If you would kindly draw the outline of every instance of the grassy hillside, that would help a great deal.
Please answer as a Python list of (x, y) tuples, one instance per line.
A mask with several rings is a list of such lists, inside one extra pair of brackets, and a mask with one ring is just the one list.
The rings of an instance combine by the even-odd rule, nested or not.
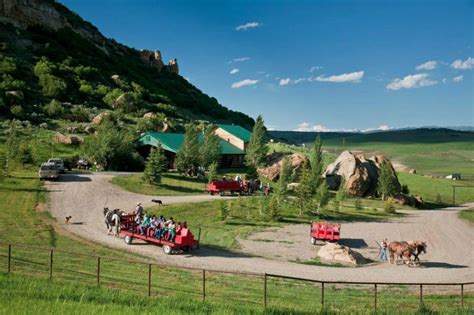
[[(182, 77), (165, 69), (161, 71), (144, 63), (141, 59), (138, 51), (105, 38), (93, 25), (85, 21), (62, 5), (52, 1), (46, 1), (53, 10), (57, 10), (61, 16), (58, 20), (64, 21), (64, 27), (54, 31), (46, 25), (29, 25), (25, 28), (18, 28), (10, 24), (0, 24), (0, 93), (0, 119), (10, 118), (27, 119), (35, 123), (48, 122), (54, 125), (55, 121), (88, 122), (97, 113), (108, 110), (115, 111), (135, 117), (142, 117), (145, 112), (156, 112), (167, 116), (169, 120), (176, 119), (201, 119), (234, 123), (249, 127), (254, 121), (247, 115), (229, 110), (218, 103), (216, 99), (205, 94)], [(16, 22), (24, 23), (19, 17)]]
[[(444, 176), (453, 173), (460, 173), (469, 177), (474, 177), (474, 133), (444, 129), (416, 129), (370, 133), (320, 133), (324, 147), (328, 151), (338, 154), (344, 150), (359, 150), (371, 153), (382, 153), (394, 160), (415, 169), (418, 173)], [(299, 145), (312, 143), (318, 134), (309, 132), (287, 132), (271, 131), (270, 136), (280, 140)]]

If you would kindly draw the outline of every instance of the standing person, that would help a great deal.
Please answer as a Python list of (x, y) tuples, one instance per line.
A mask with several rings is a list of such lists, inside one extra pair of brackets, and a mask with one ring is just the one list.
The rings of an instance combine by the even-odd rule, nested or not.
[(144, 210), (141, 204), (141, 202), (137, 202), (137, 205), (135, 209), (135, 215), (136, 213), (135, 221), (138, 223), (140, 223), (144, 213)]
[(385, 239), (381, 241), (380, 245), (380, 249), (379, 260), (384, 261), (388, 261), (387, 254), (388, 241), (386, 237)]

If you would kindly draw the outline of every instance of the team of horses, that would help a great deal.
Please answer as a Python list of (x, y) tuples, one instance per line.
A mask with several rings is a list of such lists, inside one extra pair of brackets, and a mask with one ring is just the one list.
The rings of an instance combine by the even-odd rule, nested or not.
[[(109, 209), (108, 207), (104, 207), (103, 210), (104, 220), (104, 224), (105, 222), (108, 232), (108, 234), (112, 233), (113, 228), (115, 228), (115, 236), (118, 236), (118, 229), (120, 225), (120, 220), (121, 216), (126, 214), (127, 213), (119, 209)], [(118, 214), (115, 217), (114, 214)]]
[(424, 241), (416, 240), (414, 241), (392, 241), (388, 246), (389, 255), (389, 259), (390, 263), (398, 264), (400, 259), (403, 264), (420, 264), (419, 254), (427, 252), (427, 243)]

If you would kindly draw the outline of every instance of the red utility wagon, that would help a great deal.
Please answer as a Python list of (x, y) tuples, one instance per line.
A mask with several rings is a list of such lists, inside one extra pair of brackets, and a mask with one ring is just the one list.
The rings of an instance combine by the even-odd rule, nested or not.
[(177, 250), (181, 250), (185, 251), (199, 248), (199, 235), (198, 240), (195, 240), (193, 235), (188, 228), (183, 228), (177, 232), (173, 242), (168, 241), (166, 233), (162, 238), (154, 238), (154, 229), (147, 229), (146, 235), (140, 235), (139, 230), (139, 226), (134, 222), (135, 214), (129, 214), (121, 216), (121, 227), (120, 234), (126, 235), (124, 239), (126, 244), (131, 245), (134, 238), (140, 239), (150, 243), (161, 245), (165, 254), (171, 254)]
[(227, 192), (232, 193), (230, 194), (237, 193), (242, 194), (242, 188), (240, 182), (236, 181), (212, 181), (207, 187), (206, 191), (211, 195), (215, 194), (219, 194), (222, 196)]
[(333, 242), (340, 239), (341, 224), (336, 224), (324, 222), (313, 222), (311, 226), (310, 235), (312, 245), (316, 245), (317, 240)]

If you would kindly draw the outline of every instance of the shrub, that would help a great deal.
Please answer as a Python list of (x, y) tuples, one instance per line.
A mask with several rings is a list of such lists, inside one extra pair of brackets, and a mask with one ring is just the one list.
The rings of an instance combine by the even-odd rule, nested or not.
[(67, 88), (67, 86), (66, 82), (62, 79), (53, 75), (47, 74), (46, 74), (39, 77), (39, 84), (42, 88), (42, 91), (45, 96), (53, 97), (57, 97), (63, 95)]
[(14, 58), (6, 56), (5, 56), (2, 54), (0, 54), (0, 74), (6, 74), (15, 72), (17, 68), (15, 62)]
[(210, 183), (214, 180), (217, 179), (217, 166), (218, 166), (216, 162), (214, 162), (208, 167), (208, 171), (207, 175), (208, 183)]
[(18, 117), (22, 116), (24, 112), (22, 107), (19, 105), (15, 105), (13, 106), (12, 106), (10, 110), (12, 114)]
[(271, 197), (269, 202), (268, 205), (268, 211), (270, 218), (274, 221), (279, 221), (281, 218), (278, 200), (274, 195), (273, 197)]
[(404, 194), (408, 195), (410, 192), (410, 191), (407, 185), (402, 185), (401, 188), (401, 192)]
[(443, 202), (441, 195), (438, 193), (437, 192), (436, 199), (437, 200), (435, 200), (437, 204), (442, 204)]
[(20, 90), (24, 88), (25, 86), (25, 82), (14, 78), (10, 75), (8, 74), (4, 74), (1, 76), (0, 85), (0, 90), (5, 90), (3, 91), (12, 90)]
[(220, 215), (221, 217), (221, 221), (225, 221), (228, 217), (230, 213), (229, 208), (225, 201), (221, 200), (219, 204)]
[(115, 105), (115, 102), (118, 97), (124, 93), (125, 92), (120, 89), (116, 88), (108, 92), (107, 93), (103, 98), (104, 103), (112, 107)]
[(93, 87), (90, 84), (86, 83), (81, 83), (80, 88), (79, 86), (79, 91), (85, 94), (89, 95), (93, 95), (94, 93)]
[(394, 202), (389, 201), (385, 201), (387, 202), (384, 202), (384, 211), (387, 213), (393, 214), (396, 213), (396, 209), (393, 203)]
[(354, 205), (356, 211), (360, 211), (364, 209), (363, 208), (362, 202), (360, 198), (357, 198), (356, 200), (355, 198)]
[(64, 112), (63, 106), (62, 106), (61, 102), (60, 102), (55, 99), (52, 99), (50, 103), (46, 104), (43, 108), (47, 115), (51, 117), (60, 117)]
[(24, 167), (25, 164), (33, 164), (34, 160), (32, 150), (30, 146), (28, 145), (23, 145), (20, 147), (19, 156), (20, 161)]

